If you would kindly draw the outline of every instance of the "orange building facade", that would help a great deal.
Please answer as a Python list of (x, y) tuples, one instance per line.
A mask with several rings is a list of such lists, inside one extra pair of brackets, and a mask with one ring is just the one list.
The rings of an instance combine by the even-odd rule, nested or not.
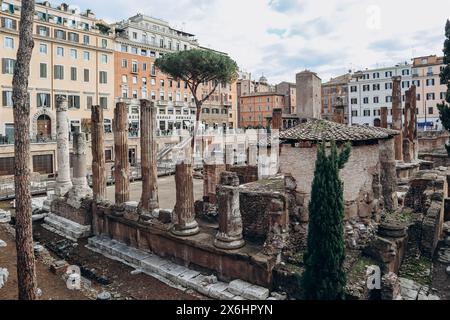
[(265, 93), (258, 93), (246, 95), (240, 97), (240, 124), (241, 128), (246, 128), (251, 127), (255, 128), (260, 127), (267, 127), (269, 124), (268, 118), (272, 117), (273, 110), (278, 108), (283, 109), (285, 105), (285, 95), (271, 92)]

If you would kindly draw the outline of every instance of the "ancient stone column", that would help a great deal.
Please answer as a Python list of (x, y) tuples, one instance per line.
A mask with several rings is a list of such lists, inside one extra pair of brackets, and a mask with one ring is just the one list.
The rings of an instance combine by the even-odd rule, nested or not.
[(92, 152), (92, 164), (93, 186), (93, 194), (95, 202), (100, 202), (107, 199), (106, 186), (107, 188), (106, 175), (105, 150), (104, 143), (104, 125), (103, 108), (97, 105), (98, 106), (92, 106), (91, 111), (91, 130), (92, 144), (91, 148)]
[(283, 123), (282, 120), (282, 109), (273, 109), (272, 124), (272, 130), (282, 130)]
[(409, 124), (409, 138), (411, 142), (412, 140), (412, 160), (417, 160), (418, 158), (418, 151), (419, 153), (418, 146), (417, 123), (417, 93), (416, 86), (412, 85), (410, 89), (411, 101), (411, 110)]
[(140, 205), (141, 213), (144, 214), (149, 214), (159, 207), (157, 177), (157, 154), (156, 131), (155, 133), (156, 125), (156, 108), (154, 107), (154, 103), (148, 100), (142, 99), (140, 102), (140, 109), (141, 117), (140, 121), (141, 135), (140, 139), (141, 145), (141, 160), (142, 182), (142, 193)]
[(197, 234), (199, 231), (198, 223), (195, 219), (194, 200), (192, 164), (181, 163), (176, 165), (175, 172), (176, 194), (176, 203), (174, 211), (176, 220), (171, 232), (175, 235), (185, 237)]
[(249, 166), (255, 166), (257, 165), (258, 153), (258, 147), (256, 142), (254, 143), (250, 143), (248, 146), (248, 158), (247, 156)]
[(382, 187), (382, 192), (384, 200), (384, 205), (385, 209), (389, 211), (395, 211), (398, 207), (398, 199), (396, 191), (397, 184), (396, 163), (394, 148), (395, 150), (395, 144), (394, 139), (385, 139), (379, 141), (380, 161), (380, 183)]
[(412, 159), (411, 149), (412, 145), (412, 141), (410, 140), (410, 136), (409, 131), (410, 127), (409, 122), (411, 118), (411, 94), (410, 90), (407, 90), (405, 94), (405, 103), (404, 120), (402, 133), (403, 135), (403, 159), (405, 163), (410, 163)]
[(115, 107), (114, 114), (113, 128), (114, 138), (115, 162), (114, 166), (115, 186), (115, 202), (117, 206), (129, 201), (129, 184), (130, 186), (129, 176), (128, 141), (128, 108), (126, 104), (122, 102), (118, 102)]
[(381, 128), (388, 128), (388, 108), (386, 107), (381, 107)]
[(72, 187), (68, 194), (68, 203), (74, 207), (77, 208), (81, 207), (81, 200), (92, 196), (92, 191), (88, 184), (87, 177), (87, 166), (86, 160), (87, 146), (85, 137), (84, 133), (77, 132), (73, 134), (73, 170)]
[(67, 99), (63, 96), (59, 95), (56, 100), (56, 115), (57, 137), (57, 154), (58, 174), (55, 187), (55, 195), (59, 197), (64, 197), (72, 187), (72, 184), (70, 174), (69, 141), (69, 125), (67, 113), (68, 108)]
[(401, 83), (401, 79), (400, 75), (392, 78), (393, 82), (392, 106), (393, 120), (393, 129), (400, 131), (399, 135), (395, 137), (395, 159), (399, 161), (403, 161), (403, 138), (402, 129), (403, 131), (402, 118), (403, 113), (402, 110), (402, 104)]
[(243, 238), (243, 229), (242, 220), (239, 203), (239, 179), (236, 173), (228, 172), (223, 172), (220, 177), (220, 183), (217, 187), (216, 192), (218, 212), (219, 214), (219, 229), (214, 242), (214, 246), (221, 249), (230, 250), (237, 249), (242, 247), (246, 244)]

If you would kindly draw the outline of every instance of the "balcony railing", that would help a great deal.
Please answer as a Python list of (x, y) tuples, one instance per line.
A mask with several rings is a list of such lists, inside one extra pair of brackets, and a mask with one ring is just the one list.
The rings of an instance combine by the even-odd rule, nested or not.
[[(34, 137), (30, 138), (30, 142), (33, 144), (39, 144), (52, 143), (56, 143), (56, 137), (42, 137), (36, 136), (38, 137)], [(0, 145), (14, 145), (14, 137), (4, 136), (0, 135)]]

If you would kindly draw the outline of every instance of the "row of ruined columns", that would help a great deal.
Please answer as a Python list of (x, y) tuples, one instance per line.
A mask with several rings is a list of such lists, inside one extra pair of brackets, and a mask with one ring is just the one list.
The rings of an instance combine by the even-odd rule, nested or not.
[[(399, 131), (399, 135), (396, 136), (394, 140), (395, 160), (410, 163), (417, 159), (418, 155), (417, 114), (417, 101), (416, 86), (412, 85), (410, 89), (405, 92), (405, 107), (404, 112), (402, 106), (401, 77), (396, 75), (393, 79), (392, 110), (392, 129)], [(388, 128), (388, 107), (382, 107), (380, 112), (381, 118), (381, 128)]]
[[(157, 177), (156, 109), (153, 102), (146, 100), (141, 100), (140, 111), (141, 143), (142, 189), (141, 200), (138, 208), (142, 223), (147, 224), (151, 223), (154, 211), (159, 208)], [(225, 175), (217, 189), (217, 200), (219, 204), (219, 228), (214, 245), (222, 249), (237, 249), (244, 245), (242, 233), (242, 222), (239, 207), (239, 195), (237, 187), (239, 183), (238, 175), (232, 174), (233, 179)], [(115, 194), (115, 204), (120, 207), (130, 200), (130, 188), (128, 150), (128, 106), (124, 102), (120, 102), (115, 105), (113, 127), (115, 155), (114, 160)], [(182, 162), (176, 164), (175, 171), (176, 199), (174, 224), (171, 230), (172, 234), (182, 237), (192, 236), (200, 232), (199, 226), (195, 218), (193, 180), (193, 168), (191, 163)], [(106, 177), (104, 147), (103, 108), (98, 106), (93, 106), (91, 119), (92, 145), (93, 160), (92, 165), (94, 198), (97, 203), (106, 200)]]

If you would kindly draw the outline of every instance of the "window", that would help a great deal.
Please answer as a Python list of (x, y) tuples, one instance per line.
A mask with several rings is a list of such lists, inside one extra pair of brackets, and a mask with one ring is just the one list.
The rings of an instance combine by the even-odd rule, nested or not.
[(421, 95), (419, 94), (417, 94), (417, 101), (420, 101), (421, 99)]
[(429, 100), (435, 100), (435, 93), (427, 93), (426, 99)]
[(156, 81), (153, 77), (151, 80), (151, 85), (154, 86), (156, 85)]
[[(0, 175), (14, 175), (15, 159), (14, 157), (7, 157), (3, 158), (0, 158)], [(5, 134), (9, 143), (13, 143), (14, 135), (14, 129), (13, 125), (8, 124), (10, 125), (7, 125), (9, 129), (8, 133), (5, 132)]]
[(369, 102), (369, 98), (367, 97), (366, 97), (363, 99), (363, 103), (366, 104), (370, 103)]
[(363, 113), (364, 116), (370, 116), (371, 114), (370, 110), (364, 110)]
[(73, 59), (77, 59), (77, 51), (76, 49), (72, 49), (70, 50), (71, 58)]
[(146, 77), (142, 77), (142, 83), (145, 87), (147, 84), (147, 78)]
[(72, 133), (76, 132), (80, 132), (80, 129), (81, 125), (79, 120), (71, 120), (70, 123), (70, 130)]
[(45, 63), (40, 63), (40, 78), (47, 78), (47, 64)]
[(380, 84), (373, 84), (373, 91), (379, 91), (380, 89)]
[(13, 105), (12, 95), (12, 91), (2, 91), (2, 106), (5, 107), (12, 107)]
[(374, 110), (374, 116), (380, 116), (381, 115), (381, 111), (379, 110)]
[(373, 100), (374, 103), (379, 103), (379, 97), (374, 97)]
[(131, 47), (131, 53), (134, 54), (138, 54), (138, 48), (134, 47)]
[(357, 86), (351, 86), (351, 92), (357, 92)]
[(37, 26), (37, 34), (42, 37), (48, 37), (49, 35), (49, 28), (48, 28), (44, 26)]
[(71, 43), (72, 42), (78, 43), (79, 41), (79, 35), (75, 33), (71, 32), (69, 32), (68, 35), (68, 39)]
[(415, 80), (411, 82), (413, 83), (412, 84), (416, 86), (416, 87), (420, 87), (420, 85), (421, 81), (419, 80)]
[(62, 57), (64, 56), (64, 48), (62, 47), (57, 47), (57, 56)]
[(106, 49), (108, 47), (108, 43), (107, 39), (102, 39), (101, 44), (102, 48)]
[(385, 73), (385, 77), (388, 78), (392, 78), (393, 72), (392, 71), (388, 71), (386, 72)]
[(75, 67), (71, 67), (71, 79), (72, 81), (76, 81), (77, 79), (77, 68)]
[(133, 76), (132, 78), (132, 82), (133, 84), (137, 84), (138, 80), (137, 81), (137, 76)]
[(121, 45), (121, 51), (124, 52), (128, 52), (128, 46), (126, 45)]
[(160, 79), (160, 86), (162, 87), (166, 86), (165, 85), (163, 78), (161, 81)]
[(90, 73), (89, 69), (85, 69), (83, 70), (84, 78), (84, 82), (89, 82), (90, 80)]
[(427, 79), (426, 81), (426, 85), (429, 86), (433, 86), (435, 85), (435, 81), (434, 78), (432, 79)]
[(99, 102), (100, 102), (100, 106), (104, 109), (107, 109), (108, 105), (108, 102), (107, 97), (100, 97)]
[(433, 67), (428, 67), (427, 74), (427, 76), (433, 76)]
[(363, 85), (363, 91), (370, 91), (370, 85)]
[(429, 107), (428, 110), (428, 114), (433, 115), (434, 113), (434, 108), (433, 107)]
[(17, 21), (9, 18), (3, 18), (2, 16), (1, 21), (1, 26), (4, 28), (8, 29), (17, 30)]
[(51, 106), (51, 99), (50, 94), (42, 93), (37, 93), (37, 107), (40, 108), (50, 108)]
[(86, 96), (86, 105), (87, 109), (91, 109), (93, 105), (93, 97), (91, 96)]
[(156, 95), (154, 91), (151, 91), (151, 99), (154, 100), (156, 99)]
[(88, 35), (84, 35), (83, 38), (83, 44), (85, 45), (89, 45), (90, 41), (90, 37)]
[(62, 30), (56, 29), (54, 31), (54, 35), (56, 39), (62, 40), (66, 40), (66, 32)]
[[(108, 162), (113, 162), (112, 151), (112, 149), (108, 149), (106, 150), (105, 151), (105, 161)], [(106, 129), (106, 125), (105, 128), (105, 133), (111, 133), (112, 131), (107, 132)]]
[(102, 84), (107, 84), (107, 72), (103, 71), (100, 71), (99, 74), (99, 82)]
[(357, 117), (358, 115), (358, 111), (356, 110), (352, 110), (352, 117)]
[(133, 90), (132, 93), (132, 97), (133, 99), (137, 99), (138, 97), (137, 90)]
[(373, 79), (375, 79), (380, 78), (380, 74), (378, 73), (373, 73)]
[(173, 86), (173, 82), (174, 81), (170, 80), (167, 82), (169, 83), (169, 87), (172, 88)]
[(107, 64), (108, 62), (108, 56), (106, 54), (102, 54), (101, 57), (101, 61), (103, 64)]
[(132, 61), (132, 71), (133, 73), (137, 73), (138, 71), (138, 65), (137, 61)]
[(386, 96), (386, 100), (385, 98), (386, 103), (391, 103), (392, 101), (392, 96)]
[(151, 74), (152, 76), (156, 76), (156, 68), (154, 64), (152, 64), (151, 67)]
[(127, 83), (128, 82), (127, 79), (127, 75), (122, 75), (122, 83)]
[(122, 98), (128, 98), (128, 89), (122, 89)]
[(53, 172), (53, 155), (49, 154), (45, 155), (34, 155), (32, 159), (33, 165), (33, 170), (34, 172), (38, 172), (41, 174), (52, 174)]
[(83, 54), (83, 58), (85, 61), (89, 61), (90, 59), (90, 52), (86, 51), (84, 51)]
[(143, 71), (147, 71), (147, 63), (143, 63), (142, 65), (142, 69)]
[(410, 81), (403, 81), (402, 84), (402, 88), (409, 88), (410, 86)]
[(55, 65), (54, 68), (54, 78), (58, 80), (63, 80), (64, 78), (64, 66), (60, 65)]
[[(112, 133), (112, 120), (108, 119), (104, 119), (104, 127), (105, 133)], [(111, 156), (109, 160), (112, 160), (112, 158)], [(111, 150), (107, 150), (105, 151), (110, 151), (111, 153)]]
[(354, 105), (358, 104), (358, 99), (356, 98), (352, 98), (351, 100), (351, 104)]
[(39, 49), (40, 53), (43, 54), (47, 54), (48, 50), (47, 44), (40, 44)]
[(410, 70), (409, 69), (405, 69), (403, 70), (402, 71), (402, 75), (405, 76), (410, 74)]
[(126, 59), (122, 59), (121, 64), (122, 68), (128, 68), (128, 60)]
[(446, 98), (446, 92), (441, 92), (440, 94), (440, 98), (441, 100), (445, 100)]
[(80, 109), (80, 96), (74, 95), (69, 95), (68, 98), (68, 107), (71, 108)]
[(14, 39), (9, 37), (5, 37), (4, 40), (4, 47), (8, 49), (14, 49)]
[(393, 88), (393, 83), (385, 83), (385, 89), (388, 90), (392, 90)]

